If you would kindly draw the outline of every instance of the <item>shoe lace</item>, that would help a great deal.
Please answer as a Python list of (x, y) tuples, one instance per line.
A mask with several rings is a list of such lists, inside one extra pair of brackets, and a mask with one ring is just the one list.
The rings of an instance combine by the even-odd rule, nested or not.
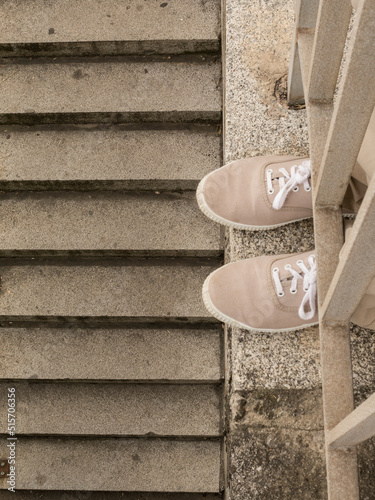
[[(297, 293), (297, 282), (299, 279), (303, 279), (303, 290), (306, 292), (299, 308), (298, 313), (301, 319), (308, 320), (314, 316), (316, 311), (316, 297), (317, 293), (316, 274), (316, 261), (314, 255), (309, 255), (308, 262), (310, 266), (309, 270), (302, 260), (296, 261), (301, 271), (302, 275), (294, 269), (288, 263), (285, 267), (292, 275), (293, 278), (290, 289), (290, 293), (294, 294)], [(275, 267), (272, 272), (272, 274), (278, 296), (282, 297), (284, 294), (284, 290), (281, 281), (280, 282), (279, 268)], [(305, 312), (305, 307), (308, 303), (308, 308)]]
[[(304, 160), (301, 165), (292, 165), (290, 175), (285, 168), (280, 168), (279, 171), (283, 175), (278, 178), (279, 182), (279, 191), (273, 201), (273, 209), (279, 210), (282, 208), (288, 195), (292, 191), (298, 191), (300, 184), (304, 184), (305, 191), (311, 191), (309, 180), (311, 176), (311, 164), (310, 160)], [(268, 194), (273, 194), (274, 190), (272, 179), (273, 169), (268, 169), (266, 173), (267, 185)]]

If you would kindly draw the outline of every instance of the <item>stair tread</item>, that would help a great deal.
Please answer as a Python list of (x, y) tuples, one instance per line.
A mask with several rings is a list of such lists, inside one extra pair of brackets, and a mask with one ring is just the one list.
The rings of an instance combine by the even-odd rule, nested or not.
[(150, 61), (146, 62), (124, 61), (78, 61), (61, 61), (43, 62), (4, 63), (1, 68), (2, 90), (0, 101), (0, 122), (8, 124), (9, 115), (15, 115), (21, 124), (25, 123), (19, 115), (25, 114), (35, 121), (38, 115), (52, 115), (54, 119), (67, 120), (66, 115), (72, 115), (76, 119), (89, 116), (96, 122), (103, 114), (112, 121), (126, 118), (136, 120), (156, 120), (164, 115), (172, 119), (188, 120), (192, 117), (196, 119), (219, 119), (221, 114), (220, 76), (221, 66), (219, 62), (204, 63), (173, 61)]
[[(74, 435), (151, 436), (220, 436), (220, 390), (213, 385), (195, 384), (186, 385), (174, 384), (124, 384), (114, 383), (110, 384), (78, 383), (11, 383), (16, 390), (17, 406), (17, 435)], [(0, 433), (8, 434), (7, 409), (4, 404), (0, 411)], [(0, 383), (0, 393), (6, 398), (9, 384)]]
[(94, 127), (54, 128), (48, 127), (7, 127), (0, 131), (0, 146), (2, 157), (0, 185), (5, 190), (8, 183), (13, 183), (19, 188), (28, 183), (29, 188), (41, 187), (44, 183), (47, 189), (57, 182), (61, 187), (68, 183), (69, 188), (91, 185), (97, 188), (109, 187), (159, 189), (195, 189), (199, 180), (211, 171), (220, 166), (220, 137), (214, 128), (206, 127), (190, 130), (129, 130), (121, 126), (104, 128)]
[(162, 195), (113, 192), (61, 192), (25, 192), (4, 194), (0, 203), (0, 231), (3, 236), (0, 240), (0, 254), (14, 255), (18, 253), (40, 252), (44, 254), (73, 252), (121, 252), (131, 255), (153, 255), (218, 256), (221, 252), (220, 229), (201, 213), (196, 202), (195, 193)]
[(48, 320), (48, 318), (84, 318), (103, 319), (108, 322), (112, 318), (118, 318), (122, 320), (155, 321), (180, 319), (193, 322), (213, 322), (213, 318), (204, 307), (201, 295), (201, 288), (205, 279), (214, 268), (210, 266), (164, 265), (106, 265), (103, 261), (102, 265), (21, 265), (5, 266), (1, 268), (2, 288), (0, 292), (0, 319), (5, 320)]
[(0, 359), (2, 368), (1, 377), (10, 380), (29, 379), (52, 380), (94, 380), (103, 381), (107, 380), (164, 381), (218, 381), (222, 378), (221, 355), (221, 331), (214, 329), (209, 330), (175, 329), (128, 329), (34, 328), (0, 328)]
[[(220, 2), (216, 0), (188, 0), (175, 0), (171, 2), (161, 2), (138, 0), (66, 0), (58, 2), (51, 2), (47, 0), (36, 0), (30, 4), (17, 0), (10, 0), (2, 3), (0, 9), (0, 44), (38, 44), (37, 50), (43, 50), (43, 45), (69, 43), (76, 45), (80, 42), (93, 42), (97, 44), (105, 42), (120, 42), (167, 41), (171, 42), (192, 41), (209, 42), (204, 47), (217, 49), (220, 32)], [(113, 43), (110, 47), (112, 53), (116, 51), (117, 46)]]
[[(220, 492), (220, 440), (209, 441), (193, 440), (110, 438), (81, 439), (77, 438), (60, 439), (54, 438), (28, 438), (24, 437), (17, 442), (17, 484), (16, 489), (60, 490), (134, 491), (205, 492)], [(8, 457), (6, 444), (10, 442), (5, 440), (0, 450)], [(0, 483), (0, 489), (7, 489), (8, 485)]]

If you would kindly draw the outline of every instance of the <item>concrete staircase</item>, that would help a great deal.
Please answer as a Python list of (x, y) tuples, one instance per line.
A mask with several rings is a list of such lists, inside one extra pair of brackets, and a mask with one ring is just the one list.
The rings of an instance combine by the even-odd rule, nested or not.
[(6, 479), (0, 479), (0, 499), (46, 499), (211, 500), (221, 498), (223, 487), (223, 367), (222, 328), (206, 313), (201, 300), (201, 286), (206, 276), (220, 264), (223, 247), (219, 229), (199, 213), (193, 192), (200, 178), (221, 164), (221, 113), (220, 0), (33, 0), (9, 0), (0, 4), (0, 233), (0, 366), (0, 458), (8, 458), (7, 393), (10, 386), (16, 390), (16, 494), (7, 491)]

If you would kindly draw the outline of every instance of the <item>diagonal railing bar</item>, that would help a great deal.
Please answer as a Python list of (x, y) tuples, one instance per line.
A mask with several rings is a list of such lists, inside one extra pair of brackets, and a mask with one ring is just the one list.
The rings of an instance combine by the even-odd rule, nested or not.
[[(357, 13), (352, 36), (352, 43), (349, 49), (338, 97), (334, 111), (323, 156), (321, 169), (314, 193), (316, 207), (331, 206), (337, 206), (341, 204), (365, 134), (375, 103), (375, 59), (374, 55), (375, 39), (375, 11), (373, 7), (373, 0), (364, 0)], [(340, 175), (337, 175), (339, 169)]]
[(340, 261), (323, 304), (320, 310), (320, 316), (323, 321), (329, 321), (348, 322), (375, 276), (375, 255), (374, 251), (375, 231), (375, 177), (373, 177), (368, 187), (350, 234), (341, 251)]
[(345, 42), (348, 28), (352, 11), (351, 0), (320, 0), (315, 37), (310, 72), (308, 76), (307, 83), (308, 90), (307, 94), (309, 102), (329, 102), (333, 99), (343, 53), (342, 48)]
[(310, 2), (304, 2), (300, 0), (297, 0), (295, 7), (296, 22), (293, 36), (292, 49), (290, 61), (288, 80), (288, 103), (294, 105), (301, 104), (305, 102), (303, 83), (301, 71), (301, 63), (300, 58), (299, 43), (301, 36), (308, 34), (313, 38), (319, 6), (319, 0), (310, 0)]
[(329, 432), (327, 442), (332, 448), (337, 447), (343, 447), (354, 446), (370, 438), (375, 435), (375, 394), (373, 394), (352, 412), (334, 428)]

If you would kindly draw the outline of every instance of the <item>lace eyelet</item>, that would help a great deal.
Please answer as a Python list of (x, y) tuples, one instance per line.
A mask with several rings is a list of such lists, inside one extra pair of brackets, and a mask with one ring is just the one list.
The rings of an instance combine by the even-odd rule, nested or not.
[(311, 191), (311, 187), (307, 188), (304, 188), (306, 192), (310, 192)]
[(278, 272), (279, 272), (279, 267), (278, 269), (277, 267), (273, 269), (273, 273)]
[(274, 189), (270, 190), (268, 190), (268, 194), (273, 194), (274, 193)]
[(273, 170), (272, 169), (268, 169), (267, 172), (268, 173), (272, 174), (273, 172)]
[(297, 289), (290, 289), (290, 293), (292, 294), (296, 294), (297, 293)]
[(278, 295), (279, 297), (283, 297), (284, 296), (284, 292), (279, 292)]
[(302, 260), (298, 260), (297, 262), (298, 266), (299, 264), (303, 264), (303, 261)]
[(309, 288), (303, 288), (304, 293), (305, 292), (308, 292)]
[(296, 185), (293, 189), (294, 192), (297, 192), (299, 189), (298, 185), (297, 187)]
[(284, 266), (284, 269), (287, 270), (291, 269), (291, 265), (289, 264), (288, 264)]

